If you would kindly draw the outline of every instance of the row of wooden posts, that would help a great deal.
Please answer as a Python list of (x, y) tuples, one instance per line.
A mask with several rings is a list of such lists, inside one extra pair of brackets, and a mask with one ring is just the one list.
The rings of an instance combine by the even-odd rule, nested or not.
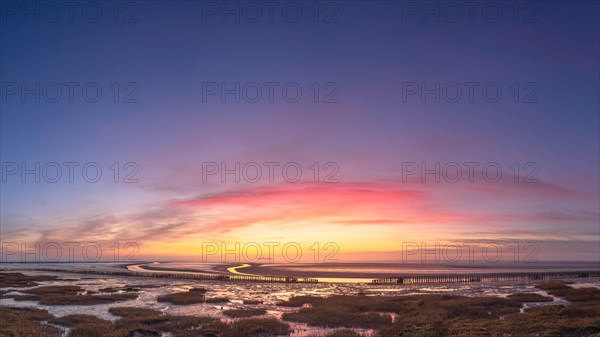
[[(401, 277), (397, 277), (381, 278), (372, 280), (371, 284), (418, 284), (441, 283), (486, 282), (524, 281), (533, 280), (566, 279), (581, 278), (600, 277), (600, 271), (583, 271), (579, 272), (550, 272), (526, 273), (471, 274), (425, 275), (413, 275)], [(147, 272), (125, 271), (95, 270), (68, 270), (48, 268), (23, 269), (20, 268), (16, 269), (10, 269), (10, 271), (29, 271), (66, 272), (103, 275), (143, 277), (168, 278), (227, 281), (245, 281), (262, 282), (285, 283), (318, 283), (318, 278), (275, 276), (243, 275), (211, 274), (192, 273), (178, 272)], [(1, 271), (8, 271), (7, 268)]]
[(393, 277), (376, 279), (371, 282), (374, 284), (417, 284), (440, 283), (482, 282), (495, 282), (518, 281), (538, 280), (561, 279), (600, 277), (600, 271), (584, 271), (580, 272), (550, 272), (528, 273), (508, 273), (486, 274), (459, 274), (437, 275), (414, 275), (402, 277)]

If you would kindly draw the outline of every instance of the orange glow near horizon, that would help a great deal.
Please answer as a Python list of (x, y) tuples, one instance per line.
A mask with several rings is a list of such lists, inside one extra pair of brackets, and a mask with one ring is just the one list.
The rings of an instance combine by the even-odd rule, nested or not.
[[(177, 200), (171, 200), (154, 210), (140, 214), (112, 216), (44, 231), (42, 236), (20, 238), (31, 241), (84, 241), (123, 242), (121, 237), (140, 246), (136, 256), (171, 258), (197, 259), (207, 255), (202, 246), (207, 243), (225, 244), (225, 248), (253, 244), (277, 243), (280, 249), (288, 243), (296, 243), (302, 247), (303, 259), (314, 260), (315, 243), (319, 245), (319, 260), (335, 249), (337, 257), (350, 256), (354, 259), (371, 254), (394, 257), (403, 249), (403, 243), (424, 243), (431, 248), (436, 242), (471, 241), (529, 242), (533, 241), (556, 242), (578, 240), (585, 242), (591, 239), (584, 235), (563, 237), (559, 232), (566, 215), (541, 213), (503, 214), (501, 209), (521, 204), (524, 199), (503, 197), (510, 185), (502, 184), (474, 192), (474, 186), (463, 184), (427, 187), (417, 184), (404, 184), (397, 182), (380, 182), (376, 183), (298, 184), (263, 186)], [(521, 191), (525, 198), (535, 194), (550, 201), (560, 201), (562, 191), (536, 186)], [(464, 198), (469, 193), (478, 193), (478, 197)], [(573, 226), (587, 222), (574, 219)], [(452, 202), (462, 197), (460, 205)], [(330, 242), (329, 251), (322, 249)]]

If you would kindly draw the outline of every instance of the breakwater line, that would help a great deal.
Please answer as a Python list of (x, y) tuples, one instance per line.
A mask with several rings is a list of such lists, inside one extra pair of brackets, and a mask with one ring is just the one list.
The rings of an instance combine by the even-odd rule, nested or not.
[(581, 278), (600, 277), (600, 271), (586, 271), (572, 272), (548, 272), (526, 273), (501, 273), (479, 274), (460, 274), (438, 275), (412, 275), (374, 279), (370, 282), (373, 284), (417, 284), (440, 283), (454, 283), (477, 282), (499, 282), (522, 281), (548, 280), (555, 279), (570, 279)]

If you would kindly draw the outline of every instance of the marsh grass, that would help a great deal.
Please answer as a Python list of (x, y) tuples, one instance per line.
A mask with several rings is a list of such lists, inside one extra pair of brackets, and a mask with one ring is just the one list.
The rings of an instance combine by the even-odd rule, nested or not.
[(543, 290), (549, 290), (568, 289), (572, 287), (568, 286), (566, 282), (556, 281), (548, 281), (540, 284), (536, 285), (536, 288)]
[(33, 276), (25, 275), (21, 273), (0, 273), (0, 288), (9, 287), (32, 287), (40, 285), (38, 282), (47, 281), (57, 280), (56, 276), (35, 275)]
[(545, 290), (550, 294), (558, 297), (562, 297), (570, 302), (593, 302), (600, 303), (600, 290), (596, 288), (589, 287), (585, 288), (573, 288), (564, 283), (560, 282), (552, 281), (554, 282), (546, 282), (536, 286), (539, 289)]
[(114, 307), (109, 309), (109, 312), (119, 317), (116, 321), (112, 322), (88, 315), (71, 315), (59, 318), (52, 319), (50, 323), (66, 326), (71, 328), (68, 337), (94, 337), (98, 336), (115, 337), (144, 336), (159, 336), (163, 333), (170, 333), (174, 336), (198, 336), (193, 334), (204, 325), (215, 321), (215, 319), (210, 317), (184, 316), (178, 316), (166, 315), (159, 311), (144, 308), (126, 307)]
[(20, 273), (0, 273), (0, 287), (15, 287), (19, 288), (28, 287), (35, 287), (30, 289), (21, 290), (22, 294), (9, 294), (5, 291), (2, 291), (1, 298), (11, 298), (17, 301), (37, 301), (41, 304), (48, 305), (84, 305), (103, 304), (134, 299), (138, 297), (137, 293), (130, 292), (126, 293), (104, 294), (97, 294), (94, 292), (90, 292), (78, 286), (71, 285), (51, 286), (42, 286), (37, 282), (62, 280), (54, 276), (49, 276), (41, 275), (31, 276)]
[(217, 337), (260, 337), (283, 336), (289, 335), (290, 329), (287, 324), (274, 318), (244, 318), (228, 324), (226, 324), (220, 321), (216, 321), (203, 326), (199, 335), (194, 335), (194, 336)]
[(223, 314), (230, 317), (235, 318), (249, 317), (256, 316), (260, 316), (266, 314), (266, 310), (264, 309), (254, 309), (250, 308), (248, 309), (232, 309), (223, 311)]
[(108, 309), (110, 313), (116, 316), (123, 317), (123, 318), (138, 317), (157, 316), (162, 315), (162, 312), (152, 309), (136, 307), (112, 307)]
[(339, 329), (341, 330), (336, 330), (329, 333), (324, 336), (326, 337), (361, 337), (362, 335), (352, 330), (348, 329)]
[[(512, 295), (508, 298), (490, 297), (471, 297), (436, 295), (417, 295), (392, 297), (370, 296), (334, 296), (323, 298), (308, 296), (293, 297), (278, 305), (299, 308), (297, 312), (283, 314), (283, 320), (301, 322), (314, 326), (337, 328), (376, 328), (378, 337), (416, 336), (427, 337), (458, 336), (559, 336), (582, 337), (600, 333), (600, 290), (593, 288), (583, 288), (575, 289), (564, 283), (554, 281), (541, 284), (537, 288), (546, 290), (550, 294), (566, 298), (571, 304), (566, 306), (550, 305), (527, 309), (523, 314), (519, 313), (523, 302), (537, 302), (550, 301), (552, 298), (532, 293), (524, 293)], [(397, 315), (393, 324), (388, 318), (390, 312)]]
[(328, 327), (363, 328), (371, 328), (376, 329), (391, 325), (391, 313), (398, 314), (398, 320), (405, 320), (429, 322), (435, 319), (455, 319), (463, 317), (484, 317), (491, 316), (497, 318), (502, 315), (513, 313), (518, 313), (521, 304), (515, 301), (494, 297), (484, 297), (474, 298), (455, 296), (427, 295), (416, 295), (412, 296), (389, 297), (371, 296), (334, 296), (326, 298), (305, 297), (299, 298), (293, 298), (281, 304), (285, 306), (302, 307), (298, 312), (283, 314), (283, 320), (302, 322), (314, 326)]
[(154, 285), (131, 285), (133, 286), (113, 287), (109, 287), (97, 290), (100, 292), (110, 293), (123, 292), (137, 292), (143, 289), (150, 288), (157, 288), (160, 286)]
[(98, 295), (93, 292), (88, 292), (78, 286), (43, 286), (21, 291), (29, 295), (16, 295), (12, 297), (16, 300), (33, 300), (45, 305), (85, 305), (104, 304), (135, 299), (139, 296), (135, 293), (127, 293), (111, 294), (107, 295), (103, 294)]
[(268, 336), (288, 335), (290, 332), (289, 326), (285, 323), (273, 318), (248, 318), (244, 319), (238, 320), (230, 324), (225, 325), (224, 330), (220, 332), (223, 337), (245, 337)]
[[(304, 322), (308, 325), (342, 329), (327, 333), (326, 337), (356, 337), (361, 335), (349, 329), (356, 328), (370, 328), (376, 331), (375, 337), (510, 336), (554, 336), (577, 337), (600, 336), (600, 290), (595, 288), (574, 288), (563, 282), (552, 281), (539, 284), (537, 288), (570, 301), (568, 305), (548, 305), (526, 309), (520, 313), (524, 302), (551, 301), (549, 297), (533, 293), (521, 293), (502, 298), (490, 296), (484, 297), (471, 297), (440, 295), (382, 296), (333, 296), (329, 297), (297, 296), (278, 304), (296, 311), (283, 314), (284, 321)], [(41, 309), (0, 307), (0, 336), (22, 337), (29, 336), (43, 336), (56, 337), (60, 335), (60, 330), (43, 321), (71, 328), (67, 337), (152, 337), (167, 333), (174, 337), (256, 337), (288, 335), (290, 331), (288, 324), (271, 317), (251, 317), (264, 314), (266, 310), (254, 308), (226, 310), (224, 314), (237, 319), (229, 323), (221, 322), (218, 318), (168, 315), (153, 309), (133, 307), (111, 307), (108, 312), (118, 317), (114, 322), (87, 315), (72, 315), (56, 318)], [(88, 292), (77, 286), (39, 286), (40, 277), (31, 277), (18, 273), (0, 274), (4, 286), (35, 287), (21, 291), (26, 295), (8, 295), (2, 290), (3, 296), (18, 300), (35, 299), (45, 304), (89, 304), (106, 303), (138, 297), (136, 293), (128, 292), (141, 288), (137, 286), (106, 288), (100, 293)], [(186, 292), (163, 295), (159, 299), (187, 304), (203, 302), (222, 303), (230, 300), (223, 297), (206, 298), (206, 288), (193, 288)], [(43, 276), (47, 281), (57, 278)], [(257, 304), (246, 299), (245, 304)]]
[(160, 302), (166, 302), (179, 305), (189, 305), (194, 304), (201, 303), (205, 302), (206, 298), (204, 292), (192, 291), (191, 290), (187, 292), (177, 292), (164, 295), (158, 296), (157, 301)]
[(45, 310), (32, 308), (17, 308), (1, 307), (0, 305), (0, 336), (22, 337), (29, 336), (35, 336), (56, 337), (60, 336), (60, 331), (58, 328), (41, 323), (54, 317)]
[[(164, 333), (168, 333), (175, 337), (218, 336), (223, 337), (256, 337), (284, 335), (289, 334), (289, 328), (287, 324), (273, 318), (253, 318), (241, 319), (229, 324), (222, 323), (218, 319), (209, 317), (165, 315), (159, 311), (144, 308), (122, 307), (113, 307), (108, 310), (119, 318), (113, 322), (89, 315), (70, 315), (58, 318), (53, 317), (45, 311), (34, 309), (28, 310), (4, 307), (0, 307), (3, 317), (19, 317), (27, 321), (23, 326), (31, 326), (30, 330), (22, 331), (10, 326), (2, 330), (11, 332), (0, 336), (47, 336), (52, 337), (59, 336), (58, 330), (48, 330), (47, 335), (45, 330), (32, 330), (38, 325), (32, 325), (31, 322), (46, 320), (53, 324), (69, 327), (70, 329), (67, 337), (105, 337), (160, 336)], [(46, 329), (51, 328), (40, 324), (39, 329)], [(29, 331), (34, 334), (27, 335)]]
[(230, 301), (229, 298), (225, 297), (214, 297), (210, 298), (207, 298), (205, 299), (206, 303), (226, 303)]
[(519, 302), (549, 302), (553, 301), (553, 298), (545, 296), (535, 293), (516, 293), (518, 294), (513, 294), (508, 296), (509, 299)]

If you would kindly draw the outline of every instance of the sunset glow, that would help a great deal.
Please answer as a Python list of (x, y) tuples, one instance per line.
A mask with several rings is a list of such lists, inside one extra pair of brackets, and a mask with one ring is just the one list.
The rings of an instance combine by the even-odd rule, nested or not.
[[(101, 22), (86, 34), (67, 24), (49, 24), (42, 30), (13, 20), (2, 25), (2, 199), (1, 230), (3, 243), (98, 242), (104, 246), (134, 242), (140, 246), (136, 257), (152, 259), (200, 259), (203, 243), (298, 242), (307, 252), (312, 244), (337, 243), (339, 261), (397, 259), (403, 243), (494, 242), (539, 245), (539, 259), (598, 261), (599, 226), (598, 43), (597, 17), (574, 6), (566, 9), (552, 2), (543, 8), (543, 20), (531, 25), (504, 22), (473, 27), (467, 22), (455, 25), (398, 23), (393, 13), (404, 9), (400, 4), (382, 3), (365, 10), (359, 2), (344, 3), (344, 18), (333, 24), (297, 23), (222, 24), (215, 15), (195, 21), (204, 8), (200, 2), (177, 7), (151, 1), (143, 5), (144, 20), (130, 26)], [(91, 104), (88, 97), (67, 98), (69, 79), (80, 83), (73, 88), (101, 86), (104, 97)], [(63, 95), (59, 102), (47, 102), (54, 88), (56, 82)], [(577, 16), (577, 24), (556, 27), (555, 21)], [(99, 41), (113, 35), (109, 53)], [(491, 93), (500, 87), (502, 100), (491, 102)], [(457, 103), (448, 98), (458, 90), (464, 95)], [(302, 99), (290, 98), (300, 87)], [(257, 103), (250, 98), (262, 93)], [(450, 52), (464, 47), (468, 52)], [(523, 41), (513, 37), (527, 34)]]

